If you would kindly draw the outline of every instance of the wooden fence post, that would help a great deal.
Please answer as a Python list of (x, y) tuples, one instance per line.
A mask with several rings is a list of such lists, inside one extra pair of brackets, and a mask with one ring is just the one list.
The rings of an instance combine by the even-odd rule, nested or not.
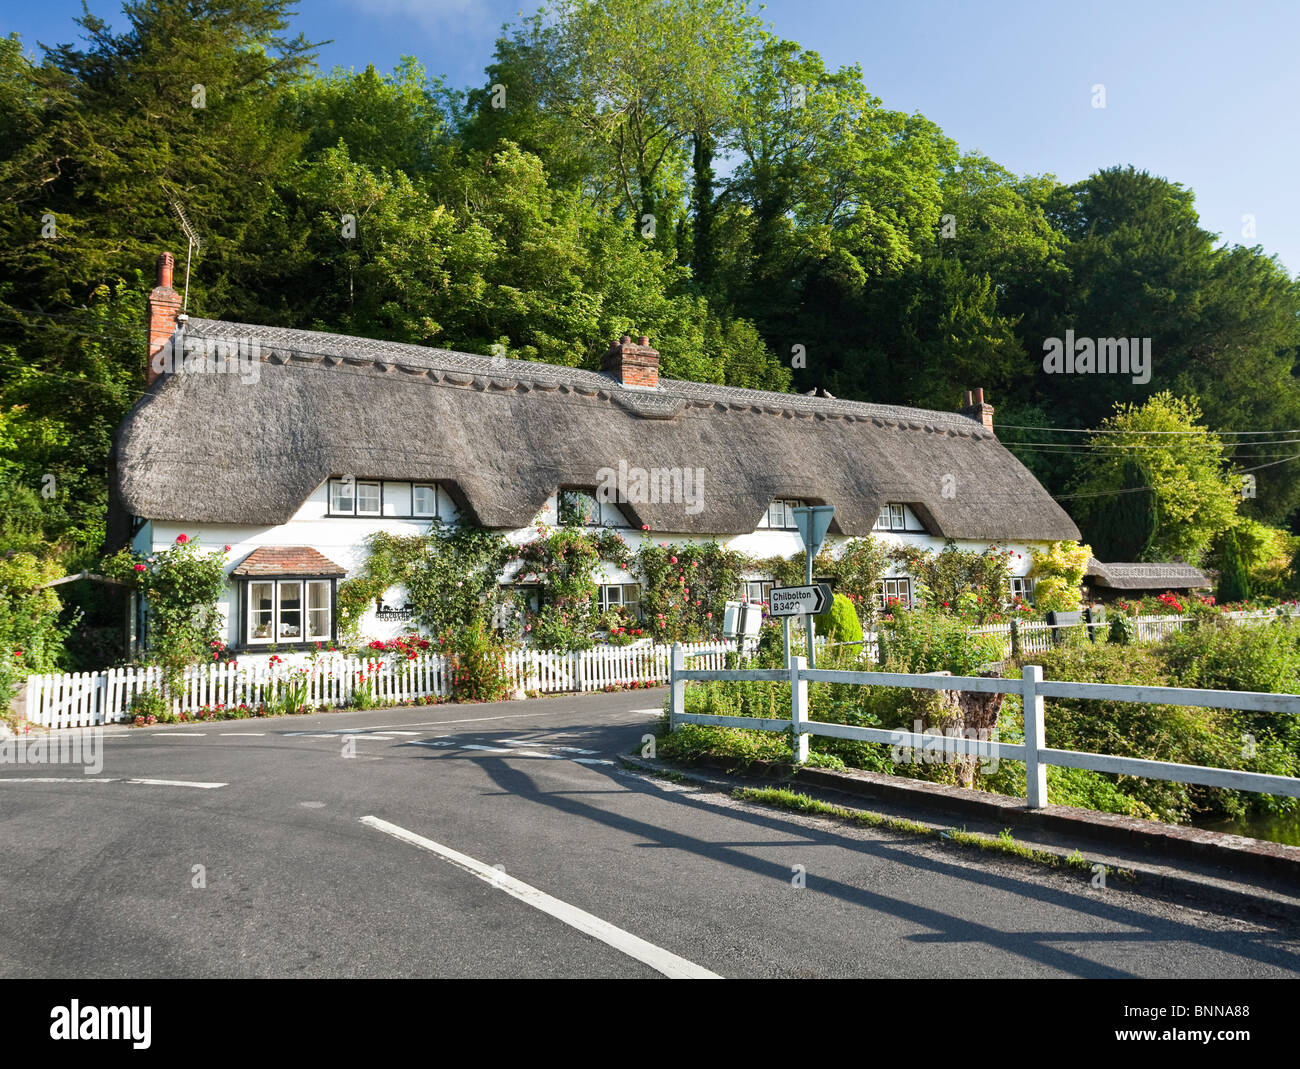
[(1043, 680), (1043, 668), (1038, 665), (1025, 665), (1022, 670), (1022, 687), (1026, 766), (1027, 805), (1030, 809), (1044, 808), (1048, 803), (1047, 776), (1047, 764), (1041, 761), (1040, 752), (1045, 746), (1045, 704), (1043, 696), (1038, 692), (1038, 685)]
[(681, 643), (674, 643), (672, 647), (669, 675), (670, 695), (669, 713), (670, 717), (670, 731), (676, 731), (679, 725), (678, 718), (684, 712), (685, 680), (680, 678), (680, 674), (685, 668), (685, 654)]
[(808, 658), (797, 656), (791, 659), (790, 668), (790, 678), (792, 693), (792, 731), (794, 763), (800, 765), (807, 763), (809, 752), (809, 737), (803, 730), (808, 718), (808, 684), (806, 679), (801, 678), (801, 672), (807, 668)]

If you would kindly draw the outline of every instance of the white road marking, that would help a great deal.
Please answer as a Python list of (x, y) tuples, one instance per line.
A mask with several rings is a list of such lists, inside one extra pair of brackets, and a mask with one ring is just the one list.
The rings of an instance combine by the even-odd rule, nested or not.
[(612, 761), (603, 759), (583, 758), (573, 758), (575, 763), (580, 763), (586, 765), (611, 765), (615, 763)]
[(660, 714), (664, 711), (662, 707), (656, 707), (652, 708), (631, 709), (629, 712), (635, 713), (650, 714), (648, 713)]
[(566, 746), (561, 746), (538, 740), (527, 740), (505, 739), (501, 741), (509, 745), (518, 746), (543, 747), (571, 753), (594, 754), (600, 751)]
[(34, 778), (20, 778), (0, 777), (0, 784), (11, 783), (37, 783), (60, 782), (95, 783), (116, 782), (115, 778), (105, 778), (91, 775), (82, 777), (56, 777)]
[(182, 732), (163, 732), (161, 733), (151, 733), (155, 737), (180, 738), (204, 738), (206, 733)]
[(266, 733), (258, 732), (224, 732), (226, 733), (221, 733), (222, 737), (263, 737)]
[(507, 748), (501, 748), (475, 744), (461, 744), (461, 748), (471, 750), (481, 751), (493, 753), (507, 753), (512, 752)]
[(671, 978), (721, 978), (716, 974), (601, 919), (577, 907), (549, 895), (498, 869), (410, 831), (373, 816), (363, 816), (361, 822), (400, 840), (428, 851), (497, 888)]
[(561, 755), (543, 753), (536, 751), (518, 749), (511, 751), (515, 756), (520, 756), (559, 760), (567, 759)]
[(301, 807), (310, 808), (322, 808), (325, 806), (325, 802), (316, 801), (306, 801), (299, 803)]
[(204, 789), (212, 789), (224, 787), (227, 783), (182, 781), (140, 778), (127, 780), (128, 783), (146, 785), (184, 787)]
[(398, 736), (417, 736), (420, 732), (406, 731), (387, 730), (386, 734)]

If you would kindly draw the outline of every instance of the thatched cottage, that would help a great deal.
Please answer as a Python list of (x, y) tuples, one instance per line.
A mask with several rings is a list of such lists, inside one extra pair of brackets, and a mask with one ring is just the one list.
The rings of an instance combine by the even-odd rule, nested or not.
[[(563, 494), (581, 503), (587, 523), (619, 527), (634, 550), (641, 540), (715, 539), (760, 559), (801, 549), (789, 509), (800, 503), (835, 505), (831, 541), (869, 535), (939, 549), (949, 540), (973, 550), (997, 544), (1019, 552), (1016, 592), (1023, 592), (1034, 544), (1079, 536), (1076, 525), (993, 434), (992, 409), (979, 392), (958, 412), (929, 411), (659, 378), (658, 354), (644, 337), (612, 343), (600, 372), (355, 337), (185, 317), (171, 284), (172, 258), (164, 253), (150, 304), (150, 387), (119, 428), (113, 456), (109, 542), (147, 552), (167, 547), (183, 532), (206, 547), (231, 546), (226, 612), (230, 645), (252, 651), (276, 641), (280, 649), (336, 637), (336, 584), (361, 565), (370, 533), (426, 531), (434, 517), (475, 522), (525, 540), (540, 522), (557, 522)], [(363, 623), (363, 634), (382, 637), (407, 627), (396, 591)], [(635, 605), (637, 577), (611, 568), (601, 579), (601, 603)], [(880, 597), (910, 597), (909, 576), (897, 574), (882, 582)], [(753, 575), (749, 594), (762, 598), (771, 576)]]

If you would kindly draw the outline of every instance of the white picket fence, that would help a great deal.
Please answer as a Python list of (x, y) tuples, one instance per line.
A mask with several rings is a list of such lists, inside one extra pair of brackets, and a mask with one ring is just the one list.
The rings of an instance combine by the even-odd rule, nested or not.
[[(249, 706), (252, 710), (302, 688), (300, 704), (311, 707), (383, 704), (450, 695), (452, 689), (447, 657), (430, 652), (412, 660), (390, 657), (367, 658), (325, 657), (315, 662), (194, 665), (184, 671), (180, 693), (172, 697), (171, 712), (194, 712), (204, 708)], [(592, 691), (633, 683), (666, 683), (669, 675), (671, 647), (634, 645), (558, 653), (519, 648), (505, 652), (505, 668), (512, 692), (554, 693)], [(53, 728), (84, 727), (130, 719), (131, 700), (138, 694), (160, 691), (163, 671), (155, 667), (129, 667), (102, 672), (28, 676), (25, 715), (29, 722)], [(684, 645), (694, 668), (721, 669), (735, 644), (726, 640)]]

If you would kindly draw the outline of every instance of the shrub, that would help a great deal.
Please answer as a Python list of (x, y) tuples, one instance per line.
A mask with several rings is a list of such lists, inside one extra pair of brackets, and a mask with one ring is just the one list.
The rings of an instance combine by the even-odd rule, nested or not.
[(852, 603), (844, 594), (836, 593), (828, 611), (815, 617), (815, 633), (826, 636), (827, 642), (838, 643), (862, 642), (863, 637), (863, 628)]
[(456, 701), (483, 702), (499, 701), (506, 697), (510, 689), (504, 661), (504, 649), (495, 639), (482, 620), (475, 620), (458, 630), (446, 632), (442, 638), (443, 649), (448, 652), (453, 697)]

